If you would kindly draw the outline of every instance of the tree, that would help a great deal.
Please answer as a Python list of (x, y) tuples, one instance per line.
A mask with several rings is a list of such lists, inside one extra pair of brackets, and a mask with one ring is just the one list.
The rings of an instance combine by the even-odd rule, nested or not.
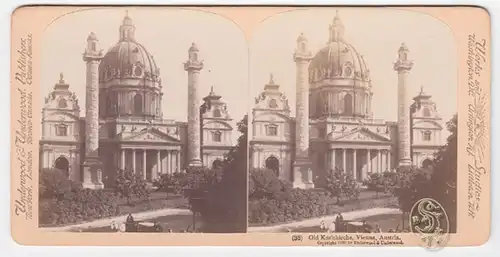
[(264, 198), (269, 199), (282, 199), (287, 196), (292, 188), (292, 186), (289, 182), (279, 179), (277, 175), (272, 170), (268, 169), (252, 169), (250, 172), (248, 184), (249, 189), (248, 190), (249, 199), (260, 199)]
[(114, 185), (113, 185), (115, 193), (116, 193), (121, 197), (127, 199), (127, 204), (131, 205), (131, 198), (135, 197), (144, 199), (149, 198), (149, 193), (146, 182), (142, 176), (135, 174), (131, 171), (122, 170), (118, 170)]
[(237, 125), (238, 130), (241, 134), (235, 147), (229, 151), (224, 160), (222, 167), (218, 168), (221, 175), (220, 180), (216, 180), (210, 187), (207, 187), (204, 196), (204, 207), (201, 212), (202, 217), (205, 221), (206, 227), (204, 228), (206, 232), (233, 232), (242, 233), (246, 232), (247, 224), (247, 175), (247, 162), (249, 155), (247, 149), (248, 127), (248, 117), (246, 114)]
[(439, 150), (435, 155), (434, 162), (434, 171), (431, 182), (432, 194), (432, 198), (439, 202), (446, 211), (447, 214), (450, 221), (450, 232), (456, 232), (457, 206), (457, 136), (458, 116), (455, 114), (451, 120), (447, 122), (447, 128), (450, 133), (447, 139), (446, 145)]

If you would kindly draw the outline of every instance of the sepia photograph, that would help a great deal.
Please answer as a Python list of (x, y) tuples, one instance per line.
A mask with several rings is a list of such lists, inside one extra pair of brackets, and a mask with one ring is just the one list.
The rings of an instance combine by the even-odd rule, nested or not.
[(78, 6), (23, 6), (12, 11), (10, 91), (10, 210), (11, 238), (20, 245), (97, 246), (323, 246), (344, 247), (403, 246), (436, 249), (452, 246), (478, 246), (488, 241), (491, 227), (491, 155), (490, 151), (491, 23), (488, 11), (479, 7), (373, 6), (369, 7), (339, 6)]
[(100, 232), (162, 232), (167, 233), (246, 232), (246, 191), (247, 153), (246, 120), (247, 102), (240, 97), (247, 89), (248, 52), (244, 32), (228, 19), (208, 12), (177, 9), (129, 8), (96, 8), (71, 13), (54, 20), (47, 29), (42, 48), (41, 89), (41, 129), (39, 167), (39, 226), (49, 231)]
[(454, 232), (456, 227), (457, 133), (457, 90), (458, 60), (455, 40), (448, 26), (434, 17), (417, 12), (380, 8), (322, 8), (289, 11), (276, 14), (262, 22), (250, 41), (250, 81), (253, 106), (251, 110), (250, 125), (249, 232), (311, 232), (324, 233), (347, 232), (353, 233), (410, 232), (409, 218), (417, 201), (426, 198), (433, 199), (422, 204), (433, 207), (432, 212), (444, 214), (438, 219), (445, 225), (444, 230)]

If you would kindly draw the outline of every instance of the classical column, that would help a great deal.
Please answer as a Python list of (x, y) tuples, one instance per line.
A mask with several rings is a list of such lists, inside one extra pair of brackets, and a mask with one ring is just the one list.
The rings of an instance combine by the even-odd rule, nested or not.
[(176, 151), (176, 172), (178, 172), (179, 174), (181, 166), (180, 161), (180, 151)]
[(378, 172), (377, 170), (378, 173), (382, 172), (382, 163), (381, 154), (381, 150), (377, 150), (377, 168)]
[(167, 173), (172, 173), (171, 167), (172, 159), (172, 154), (170, 150), (167, 150)]
[(293, 181), (294, 187), (305, 188), (312, 188), (314, 187), (312, 175), (312, 164), (309, 158), (309, 71), (308, 67), (313, 55), (308, 49), (308, 40), (302, 33), (297, 40), (297, 47), (293, 57), (296, 64), (296, 101), (295, 136), (295, 149), (294, 174)]
[(137, 175), (136, 164), (136, 149), (133, 149), (132, 153), (133, 157), (132, 156), (133, 160), (132, 158), (133, 161), (132, 164), (132, 168), (134, 175)]
[[(371, 149), (367, 149), (367, 173), (371, 173)], [(365, 173), (364, 178), (368, 177), (367, 176)]]
[(392, 166), (391, 159), (391, 151), (388, 151), (388, 156), (387, 154), (388, 159), (387, 161), (388, 165), (386, 166), (388, 166), (388, 170), (391, 171), (392, 167), (390, 166)]
[(410, 118), (409, 101), (407, 93), (407, 78), (409, 73), (413, 66), (413, 62), (407, 59), (409, 50), (403, 42), (398, 51), (398, 59), (394, 66), (394, 70), (396, 70), (398, 74), (398, 151), (398, 166), (407, 166), (411, 165), (410, 140)]
[(200, 133), (201, 128), (200, 119), (200, 101), (198, 89), (199, 89), (199, 74), (203, 67), (203, 61), (198, 60), (198, 54), (199, 50), (194, 41), (188, 51), (188, 61), (184, 63), (184, 68), (188, 73), (188, 145), (188, 167), (199, 167), (203, 166), (201, 159), (201, 143), (200, 141), (201, 137)]
[(161, 172), (161, 165), (160, 150), (157, 150), (157, 156), (156, 169), (156, 173), (154, 175), (153, 180), (157, 178)]
[(143, 174), (144, 180), (147, 180), (147, 151), (145, 148), (143, 151)]
[(357, 150), (355, 149), (353, 149), (353, 172), (352, 170), (353, 174), (352, 175), (354, 180), (357, 180)]
[(257, 150), (254, 149), (252, 154), (253, 168), (258, 168), (258, 155), (257, 157), (258, 153)]
[[(84, 178), (83, 187), (97, 189), (102, 189), (104, 186), (101, 180), (103, 166), (99, 158), (98, 147), (99, 149), (99, 75), (98, 70), (99, 64), (103, 57), (102, 50), (98, 49), (98, 39), (94, 33), (90, 33), (87, 39), (87, 46), (83, 55), (83, 59), (86, 64), (86, 90), (85, 107), (86, 111), (85, 116), (85, 157), (83, 165)], [(91, 178), (96, 178), (93, 182)], [(63, 80), (62, 73), (61, 75), (61, 80)]]
[(121, 149), (121, 165), (120, 167), (123, 171), (125, 168), (125, 149)]
[(332, 149), (331, 158), (331, 169), (334, 170), (335, 170), (336, 164), (336, 149)]
[(343, 165), (342, 163), (343, 167), (343, 172), (346, 173), (346, 149), (344, 149), (346, 148), (342, 149), (343, 161)]

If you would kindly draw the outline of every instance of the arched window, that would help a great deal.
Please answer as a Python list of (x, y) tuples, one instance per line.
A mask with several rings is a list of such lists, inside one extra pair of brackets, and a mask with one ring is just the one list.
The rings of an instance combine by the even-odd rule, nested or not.
[(216, 131), (212, 133), (212, 137), (214, 142), (221, 142), (222, 140), (222, 133), (220, 131)]
[(219, 110), (218, 108), (213, 111), (213, 116), (217, 118), (220, 117), (221, 117), (221, 113), (220, 108)]
[(424, 131), (422, 132), (423, 136), (423, 140), (426, 141), (431, 141), (431, 132), (429, 131)]
[(69, 161), (63, 156), (59, 156), (54, 163), (54, 168), (63, 172), (64, 172), (65, 175), (69, 177)]
[(305, 52), (306, 50), (306, 44), (307, 43), (303, 42), (301, 44), (301, 51)]
[(271, 156), (265, 160), (265, 166), (266, 168), (271, 170), (278, 178), (279, 176), (279, 165), (280, 167), (279, 161), (276, 157), (272, 156)]
[(92, 42), (91, 46), (92, 45), (91, 47), (92, 51), (96, 51), (96, 42)]
[(143, 112), (143, 99), (141, 94), (136, 94), (134, 97), (134, 114), (142, 114)]
[(66, 108), (67, 106), (67, 102), (64, 98), (60, 98), (62, 99), (59, 99), (58, 104), (58, 108)]
[(423, 111), (423, 116), (426, 117), (430, 117), (431, 115), (429, 108), (424, 108)]
[(217, 159), (213, 161), (212, 166), (213, 169), (217, 169), (221, 167), (222, 167), (223, 163), (220, 159)]
[(352, 115), (353, 113), (353, 102), (352, 95), (350, 94), (346, 94), (344, 97), (344, 114), (347, 115)]

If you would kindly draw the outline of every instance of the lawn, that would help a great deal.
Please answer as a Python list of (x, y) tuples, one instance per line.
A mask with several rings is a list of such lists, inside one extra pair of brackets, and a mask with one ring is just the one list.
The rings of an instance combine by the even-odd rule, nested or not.
[[(182, 231), (188, 231), (188, 232), (192, 231), (193, 217), (192, 215), (168, 215), (170, 216), (165, 216), (154, 218), (156, 219), (145, 220), (145, 222), (150, 222), (155, 221), (159, 223), (162, 227), (164, 233), (167, 233), (170, 228), (173, 233), (178, 233)], [(92, 228), (82, 231), (85, 232), (113, 232), (108, 225), (105, 227), (96, 228)], [(201, 217), (197, 216), (195, 221), (196, 229), (203, 225), (202, 224)]]
[[(371, 227), (375, 228), (378, 223), (383, 233), (384, 232), (389, 232), (390, 230), (394, 231), (402, 228), (402, 221), (401, 214), (382, 214), (380, 215), (376, 215), (360, 219), (354, 220), (355, 221), (366, 221)], [(307, 227), (303, 227), (292, 229), (292, 232), (311, 233), (316, 233), (327, 232), (320, 228), (319, 223), (317, 226)], [(289, 232), (286, 227), (282, 229), (277, 232)], [(405, 226), (409, 225), (408, 224), (407, 217), (405, 214)]]

